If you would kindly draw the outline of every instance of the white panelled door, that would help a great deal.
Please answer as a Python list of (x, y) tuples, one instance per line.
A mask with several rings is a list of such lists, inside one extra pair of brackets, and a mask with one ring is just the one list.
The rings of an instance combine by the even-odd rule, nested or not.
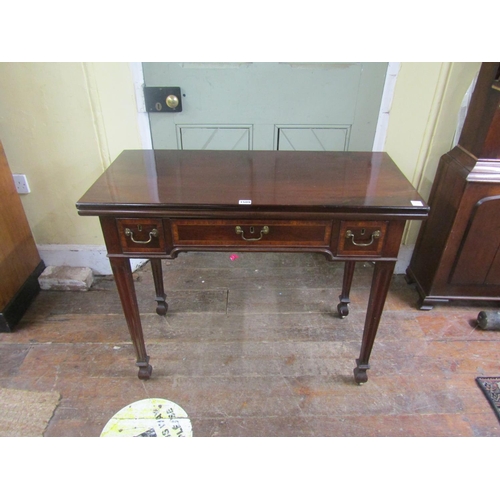
[(287, 150), (372, 151), (388, 63), (143, 63), (144, 82), (146, 87), (181, 87), (182, 111), (165, 113), (161, 112), (149, 112), (153, 148), (158, 149)]

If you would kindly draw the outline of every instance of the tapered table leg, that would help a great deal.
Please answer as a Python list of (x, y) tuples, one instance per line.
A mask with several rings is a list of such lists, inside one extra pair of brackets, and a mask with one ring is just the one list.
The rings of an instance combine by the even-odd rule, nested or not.
[(162, 268), (162, 263), (161, 259), (152, 258), (150, 260), (155, 288), (157, 305), (156, 312), (160, 315), (166, 315), (168, 309), (168, 305), (166, 301), (166, 295), (164, 292), (164, 288)]
[(136, 354), (136, 364), (139, 368), (138, 377), (141, 379), (149, 379), (152, 372), (152, 367), (149, 363), (149, 357), (146, 352), (145, 344), (139, 310), (138, 306), (129, 258), (109, 258), (125, 317)]
[(340, 302), (337, 307), (338, 312), (340, 317), (342, 318), (346, 317), (349, 313), (349, 308), (348, 304), (350, 303), (349, 296), (353, 277), (355, 266), (355, 261), (345, 261), (343, 283), (341, 295), (339, 297)]
[(370, 367), (369, 360), (386, 299), (389, 289), (395, 265), (393, 261), (388, 262), (380, 261), (375, 264), (365, 322), (361, 348), (359, 358), (356, 360), (357, 366), (354, 370), (354, 376), (355, 380), (358, 384), (362, 384), (368, 381), (367, 371)]

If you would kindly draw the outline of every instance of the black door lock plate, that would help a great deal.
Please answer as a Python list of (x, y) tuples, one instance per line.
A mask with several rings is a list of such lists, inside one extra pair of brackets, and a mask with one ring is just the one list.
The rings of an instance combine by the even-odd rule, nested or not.
[(182, 112), (182, 100), (180, 87), (144, 87), (144, 95), (146, 108), (147, 112)]

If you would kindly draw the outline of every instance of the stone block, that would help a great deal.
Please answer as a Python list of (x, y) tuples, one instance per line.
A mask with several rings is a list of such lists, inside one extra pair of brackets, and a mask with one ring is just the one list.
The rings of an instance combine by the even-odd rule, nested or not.
[(42, 290), (75, 291), (87, 291), (92, 285), (94, 279), (92, 270), (87, 267), (55, 266), (48, 266), (38, 278), (39, 283)]

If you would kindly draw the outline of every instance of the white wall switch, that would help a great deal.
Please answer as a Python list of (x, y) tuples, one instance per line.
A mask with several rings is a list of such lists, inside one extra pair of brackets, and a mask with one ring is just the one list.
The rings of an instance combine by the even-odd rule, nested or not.
[(17, 192), (21, 194), (25, 194), (30, 193), (30, 190), (26, 175), (22, 174), (13, 174), (13, 176)]

